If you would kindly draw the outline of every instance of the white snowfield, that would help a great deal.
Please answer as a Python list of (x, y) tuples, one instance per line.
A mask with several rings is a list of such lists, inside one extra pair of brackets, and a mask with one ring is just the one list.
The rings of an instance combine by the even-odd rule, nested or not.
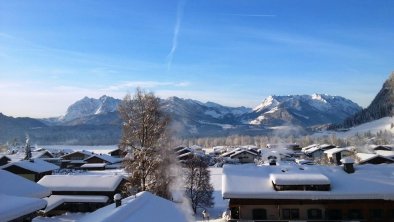
[(52, 191), (114, 191), (116, 188), (124, 178), (123, 176), (119, 175), (46, 175), (39, 181), (37, 183), (44, 186), (48, 188)]
[(185, 222), (189, 221), (188, 218), (180, 208), (174, 203), (152, 194), (148, 192), (141, 192), (136, 195), (136, 197), (132, 196), (126, 198), (122, 200), (122, 205), (116, 208), (114, 203), (105, 207), (101, 208), (94, 212), (82, 218), (78, 222), (123, 222), (127, 221), (150, 222), (156, 221), (181, 222)]
[[(248, 165), (239, 165), (238, 166), (225, 165), (223, 172), (223, 188), (222, 192), (223, 198), (277, 199), (375, 199), (394, 200), (394, 165), (387, 164), (373, 165), (355, 165), (355, 172), (352, 174), (345, 173), (341, 166), (302, 166), (301, 170), (298, 165), (262, 166)], [(292, 174), (319, 174), (328, 178), (331, 186), (331, 191), (276, 191), (273, 187), (270, 175), (275, 174), (291, 175)], [(301, 183), (304, 177), (298, 176), (299, 183)]]
[[(0, 193), (14, 196), (27, 197), (41, 198), (49, 196), (52, 192), (47, 188), (45, 187), (35, 183), (22, 177), (9, 172), (4, 170), (0, 170), (0, 178), (1, 184), (0, 189)], [(1, 209), (1, 204), (0, 207)]]

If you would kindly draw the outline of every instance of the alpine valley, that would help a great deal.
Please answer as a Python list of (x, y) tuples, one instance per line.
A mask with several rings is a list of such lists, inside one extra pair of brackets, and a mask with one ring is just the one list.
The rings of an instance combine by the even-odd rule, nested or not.
[[(253, 109), (245, 107), (229, 107), (211, 102), (204, 103), (195, 100), (172, 97), (161, 101), (163, 108), (172, 118), (171, 127), (173, 133), (179, 137), (209, 137), (233, 135), (269, 135), (275, 133), (279, 130), (294, 134), (306, 134), (323, 125), (342, 122), (346, 119), (361, 111), (361, 107), (349, 100), (339, 96), (333, 96), (322, 94), (314, 94), (311, 95), (270, 96)], [(63, 116), (43, 119), (23, 118), (14, 118), (0, 114), (0, 143), (11, 142), (16, 139), (22, 142), (28, 133), (32, 142), (39, 144), (67, 144), (94, 145), (117, 144), (121, 133), (121, 120), (117, 111), (117, 107), (121, 100), (107, 96), (103, 96), (98, 99), (85, 97), (71, 105)]]

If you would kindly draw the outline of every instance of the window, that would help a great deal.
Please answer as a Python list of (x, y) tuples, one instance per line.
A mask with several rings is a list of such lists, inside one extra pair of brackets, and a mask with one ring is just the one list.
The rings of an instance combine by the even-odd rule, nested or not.
[(320, 209), (309, 209), (307, 213), (308, 213), (308, 219), (322, 219), (322, 210)]
[(338, 209), (330, 209), (326, 211), (326, 219), (331, 220), (341, 220), (342, 218), (342, 211)]
[(232, 219), (239, 219), (239, 208), (237, 207), (232, 207), (230, 208), (231, 214)]
[(348, 211), (348, 219), (363, 219), (362, 213), (361, 210), (357, 209), (352, 209)]
[(299, 209), (282, 209), (282, 219), (300, 219), (299, 213)]
[(263, 220), (267, 219), (266, 214), (266, 210), (264, 209), (254, 209), (252, 210), (253, 220)]
[(381, 209), (371, 209), (370, 212), (370, 218), (376, 220), (382, 220), (383, 218), (383, 210)]

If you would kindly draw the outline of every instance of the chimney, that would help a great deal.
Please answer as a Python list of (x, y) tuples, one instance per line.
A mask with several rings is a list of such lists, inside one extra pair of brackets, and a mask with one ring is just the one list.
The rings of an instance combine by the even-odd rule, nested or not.
[(269, 159), (269, 165), (273, 166), (276, 165), (276, 160), (274, 159)]
[(116, 208), (120, 206), (121, 206), (121, 195), (118, 193), (114, 195), (114, 199), (115, 205)]
[(340, 160), (342, 162), (344, 171), (348, 173), (349, 174), (354, 173), (355, 171), (354, 167), (353, 164), (354, 166), (354, 161), (353, 159), (349, 157), (345, 157)]

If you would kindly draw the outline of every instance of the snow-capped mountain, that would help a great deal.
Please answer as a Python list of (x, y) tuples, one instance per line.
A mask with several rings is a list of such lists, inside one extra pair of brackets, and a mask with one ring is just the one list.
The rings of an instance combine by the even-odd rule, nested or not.
[[(175, 136), (186, 137), (208, 137), (235, 135), (260, 135), (269, 133), (275, 130), (283, 130), (294, 133), (303, 133), (309, 127), (323, 124), (339, 122), (361, 110), (358, 105), (342, 97), (319, 94), (312, 95), (278, 96), (271, 96), (267, 98), (259, 105), (253, 109), (245, 107), (229, 107), (211, 102), (203, 102), (175, 97), (161, 100), (162, 106), (172, 119), (170, 126)], [(12, 134), (21, 138), (28, 132), (32, 138), (41, 143), (55, 143), (59, 144), (66, 143), (82, 144), (93, 143), (115, 143), (119, 140), (121, 133), (121, 120), (117, 108), (121, 100), (106, 96), (96, 99), (86, 97), (69, 106), (64, 116), (56, 118), (41, 119), (42, 127), (31, 129), (18, 129)], [(7, 130), (11, 132), (13, 128), (9, 126)]]
[(104, 95), (98, 99), (91, 98), (85, 97), (82, 99), (69, 106), (65, 115), (59, 118), (59, 121), (63, 123), (68, 123), (72, 125), (75, 125), (79, 123), (85, 123), (88, 119), (92, 119), (92, 116), (99, 115), (106, 115), (113, 112), (117, 111), (118, 104), (119, 104), (121, 100), (110, 97)]
[(268, 126), (287, 125), (297, 125), (305, 127), (330, 123), (338, 123), (360, 111), (361, 107), (349, 100), (339, 96), (332, 96), (324, 94), (314, 94), (312, 95), (300, 95), (278, 96), (269, 96), (249, 114), (243, 116), (243, 122), (254, 125), (264, 125)]

